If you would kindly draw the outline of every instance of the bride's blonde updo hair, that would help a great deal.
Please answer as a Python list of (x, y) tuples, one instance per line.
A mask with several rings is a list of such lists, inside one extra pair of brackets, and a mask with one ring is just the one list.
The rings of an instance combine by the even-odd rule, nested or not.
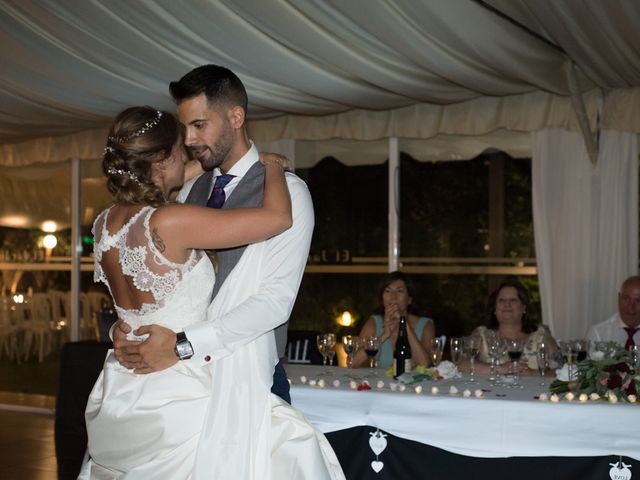
[(181, 128), (176, 118), (169, 112), (157, 110), (148, 106), (130, 107), (118, 114), (109, 132), (102, 162), (103, 171), (107, 179), (107, 188), (119, 203), (158, 205), (167, 202), (162, 192), (152, 181), (151, 168), (153, 163), (168, 158), (177, 142), (182, 142)]

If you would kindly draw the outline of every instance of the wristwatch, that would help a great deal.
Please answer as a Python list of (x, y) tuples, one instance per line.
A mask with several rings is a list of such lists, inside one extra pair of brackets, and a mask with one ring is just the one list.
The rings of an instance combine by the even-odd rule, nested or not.
[(181, 360), (185, 360), (190, 358), (193, 356), (194, 352), (192, 345), (186, 336), (185, 332), (177, 332), (177, 338), (175, 348), (174, 350), (177, 357)]

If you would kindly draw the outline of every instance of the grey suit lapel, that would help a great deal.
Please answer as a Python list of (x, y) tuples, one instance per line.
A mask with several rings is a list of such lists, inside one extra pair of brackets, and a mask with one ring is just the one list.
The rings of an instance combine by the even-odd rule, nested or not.
[(194, 183), (184, 203), (195, 204), (205, 206), (210, 195), (213, 176), (213, 171), (209, 171), (202, 174)]
[[(226, 200), (222, 208), (227, 209), (262, 206), (264, 186), (264, 167), (259, 161), (252, 165)], [(246, 248), (246, 245), (217, 251), (217, 266), (216, 281), (214, 287), (213, 294), (214, 298), (220, 288), (240, 259)]]

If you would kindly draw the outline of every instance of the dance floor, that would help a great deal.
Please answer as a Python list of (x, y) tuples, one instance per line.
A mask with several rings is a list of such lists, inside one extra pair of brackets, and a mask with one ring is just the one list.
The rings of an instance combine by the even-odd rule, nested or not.
[(54, 427), (53, 398), (39, 395), (30, 395), (8, 394), (0, 392), (0, 466), (0, 480), (57, 480), (57, 469), (54, 440)]

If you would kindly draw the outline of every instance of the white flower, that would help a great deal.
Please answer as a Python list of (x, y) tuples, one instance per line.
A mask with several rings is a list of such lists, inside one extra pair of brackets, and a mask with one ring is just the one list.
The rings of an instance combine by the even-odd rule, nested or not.
[(541, 393), (539, 396), (539, 400), (542, 401), (547, 401), (549, 398), (547, 394), (545, 393)]
[(467, 398), (471, 396), (471, 391), (467, 389), (466, 388), (463, 392), (463, 397)]
[(434, 385), (431, 389), (431, 394), (434, 395), (438, 395), (439, 393), (439, 388), (435, 386)]
[(460, 377), (460, 375), (456, 366), (454, 363), (445, 360), (440, 363), (437, 368), (438, 375), (445, 379), (455, 378)]
[(602, 351), (591, 351), (590, 354), (590, 358), (595, 361), (599, 361), (603, 359), (605, 355), (606, 354)]
[(307, 377), (303, 375), (300, 378), (300, 380), (302, 384), (306, 384), (307, 380)]
[(571, 402), (572, 401), (574, 400), (575, 396), (572, 392), (568, 392), (565, 396), (566, 399)]
[(337, 388), (340, 386), (340, 380), (337, 379), (333, 381), (333, 385), (336, 389)]
[(558, 395), (554, 393), (550, 397), (550, 401), (556, 403), (560, 402), (558, 401), (560, 400)]
[(587, 394), (585, 393), (583, 393), (579, 395), (579, 401), (583, 403), (586, 402), (589, 398)]
[(415, 387), (415, 391), (418, 395), (419, 394), (422, 392), (422, 386), (419, 385)]
[(480, 389), (476, 389), (474, 392), (474, 396), (477, 398), (482, 398), (483, 396), (483, 391)]
[(378, 389), (380, 389), (384, 388), (385, 384), (386, 383), (382, 380), (379, 380), (376, 385)]
[(596, 401), (600, 399), (600, 395), (598, 393), (594, 392), (590, 394), (590, 400), (595, 401)]
[(454, 395), (458, 393), (459, 392), (457, 388), (455, 386), (451, 386), (449, 390), (449, 394), (452, 395)]

